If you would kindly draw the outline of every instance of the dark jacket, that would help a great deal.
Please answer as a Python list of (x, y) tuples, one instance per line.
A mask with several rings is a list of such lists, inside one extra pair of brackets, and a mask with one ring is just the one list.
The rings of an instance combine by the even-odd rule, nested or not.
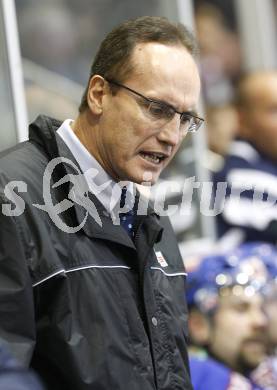
[[(187, 333), (187, 310), (184, 296), (185, 290), (184, 268), (172, 229), (167, 218), (159, 218), (149, 206), (147, 216), (140, 216), (134, 243), (120, 225), (114, 225), (103, 206), (89, 193), (89, 199), (96, 205), (103, 227), (77, 202), (58, 215), (66, 225), (73, 227), (85, 221), (84, 226), (75, 233), (66, 233), (51, 220), (51, 210), (43, 208), (43, 174), (49, 161), (60, 155), (75, 161), (66, 146), (55, 132), (61, 123), (55, 120), (41, 116), (31, 125), (29, 142), (20, 144), (0, 157), (0, 194), (4, 207), (0, 216), (0, 336), (6, 340), (17, 357), (27, 365), (31, 365), (40, 375), (49, 389), (96, 390), (112, 389), (125, 390), (182, 390), (191, 389), (189, 374), (186, 343)], [(51, 188), (52, 200), (58, 214), (72, 186), (69, 182)], [(76, 174), (70, 164), (59, 164), (50, 176), (54, 184), (67, 173)], [(20, 186), (20, 193), (13, 195), (13, 203), (6, 200), (11, 197), (10, 192), (3, 193), (5, 186), (14, 179), (27, 183), (27, 188)], [(12, 217), (6, 215), (9, 202), (19, 215)], [(155, 252), (161, 252), (165, 260), (161, 265)], [(20, 198), (24, 200), (25, 210), (22, 214)]]
[(253, 144), (241, 139), (236, 139), (231, 144), (229, 153), (226, 157), (224, 165), (222, 169), (214, 175), (214, 191), (218, 183), (226, 182), (227, 185), (226, 192), (222, 192), (218, 197), (218, 203), (221, 207), (221, 211), (216, 218), (218, 235), (222, 236), (231, 229), (235, 229), (242, 233), (242, 240), (246, 242), (251, 241), (262, 241), (276, 244), (277, 240), (277, 203), (276, 199), (277, 177), (277, 166), (276, 161), (271, 160), (259, 151)]

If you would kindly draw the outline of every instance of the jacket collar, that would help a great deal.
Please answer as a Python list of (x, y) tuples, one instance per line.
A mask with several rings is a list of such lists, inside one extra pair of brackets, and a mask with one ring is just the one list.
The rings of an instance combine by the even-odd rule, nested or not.
[[(84, 191), (78, 193), (74, 192), (74, 184), (69, 180), (64, 187), (62, 196), (65, 200), (69, 194), (73, 197), (73, 205), (68, 211), (75, 225), (80, 226), (83, 232), (88, 236), (92, 238), (100, 238), (119, 243), (135, 249), (135, 245), (120, 225), (114, 223), (104, 207), (94, 195), (87, 191), (86, 197)], [(72, 165), (62, 163), (58, 165), (54, 179), (55, 183), (67, 175), (72, 178), (76, 174), (76, 170), (74, 170), (73, 165), (77, 166), (80, 173), (81, 170), (72, 154), (60, 137), (57, 137), (56, 132), (62, 122), (44, 115), (40, 115), (29, 127), (29, 140), (40, 148), (47, 156), (49, 161), (60, 156), (72, 161)], [(162, 229), (158, 222), (158, 216), (155, 212), (151, 203), (137, 193), (136, 201), (140, 203), (146, 213), (141, 219), (146, 227), (149, 237), (154, 233), (157, 237), (158, 241), (161, 237)], [(85, 181), (81, 182), (85, 187)]]

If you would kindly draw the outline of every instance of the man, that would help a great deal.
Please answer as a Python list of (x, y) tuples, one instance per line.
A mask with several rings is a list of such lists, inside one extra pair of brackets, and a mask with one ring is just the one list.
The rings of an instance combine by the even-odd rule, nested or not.
[[(251, 374), (251, 376), (255, 382), (255, 383), (259, 383), (261, 387), (265, 390), (277, 390), (277, 257), (275, 254), (274, 260), (269, 263), (267, 267), (271, 277), (271, 280), (267, 284), (264, 290), (265, 299), (264, 306), (264, 311), (267, 316), (268, 320), (267, 340), (268, 346), (268, 356)], [(275, 253), (276, 253), (276, 249), (274, 249)]]
[[(194, 40), (182, 25), (174, 25), (160, 17), (143, 17), (120, 24), (103, 41), (92, 66), (89, 82), (80, 107), (80, 114), (75, 121), (67, 120), (63, 123), (43, 116), (30, 126), (30, 141), (3, 155), (0, 161), (2, 201), (0, 254), (1, 322), (0, 336), (6, 339), (19, 359), (38, 371), (49, 389), (96, 390), (111, 388), (141, 390), (191, 389), (186, 349), (187, 327), (187, 311), (183, 300), (185, 271), (168, 218), (160, 217), (137, 193), (133, 183), (156, 182), (161, 172), (174, 156), (188, 131), (197, 130), (202, 120), (195, 115), (194, 108), (198, 100), (200, 84), (198, 70), (193, 57), (195, 50)], [(134, 222), (134, 209), (137, 215)]]
[(243, 77), (239, 83), (237, 93), (236, 104), (240, 122), (239, 139), (235, 140), (232, 144), (223, 169), (215, 175), (214, 183), (227, 182), (227, 196), (225, 200), (224, 191), (218, 192), (218, 200), (221, 196), (220, 210), (224, 210), (218, 216), (218, 231), (220, 236), (232, 229), (240, 229), (243, 241), (266, 241), (270, 243), (277, 243), (277, 209), (276, 205), (277, 145), (277, 71), (256, 71)]
[[(192, 381), (196, 390), (204, 389), (208, 390), (212, 389), (223, 390), (230, 389), (236, 384), (239, 389), (260, 389), (258, 385), (250, 381), (251, 372), (266, 358), (267, 350), (267, 341), (266, 334), (268, 323), (263, 308), (263, 296), (262, 291), (270, 277), (268, 273), (267, 265), (273, 258), (277, 258), (276, 250), (267, 244), (260, 243), (258, 244), (247, 244), (225, 255), (211, 256), (204, 258), (199, 265), (189, 273), (188, 283), (189, 327), (191, 339), (191, 359)], [(206, 387), (202, 387), (204, 383)]]

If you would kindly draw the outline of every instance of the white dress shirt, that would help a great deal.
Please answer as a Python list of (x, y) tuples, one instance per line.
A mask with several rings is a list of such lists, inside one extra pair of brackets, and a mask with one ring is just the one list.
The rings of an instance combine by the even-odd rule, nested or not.
[(81, 142), (74, 132), (70, 125), (74, 121), (70, 119), (66, 119), (62, 124), (57, 131), (57, 133), (62, 139), (69, 149), (79, 165), (86, 179), (89, 189), (98, 199), (109, 213), (111, 213), (119, 202), (123, 185), (126, 186), (130, 196), (133, 198), (135, 191), (133, 182), (120, 182), (120, 185), (112, 179), (110, 175), (106, 172), (94, 157), (90, 153)]

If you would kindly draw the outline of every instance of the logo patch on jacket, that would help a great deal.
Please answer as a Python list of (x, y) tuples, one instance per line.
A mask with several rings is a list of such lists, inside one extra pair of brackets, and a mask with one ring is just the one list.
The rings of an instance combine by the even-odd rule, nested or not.
[(156, 251), (158, 252), (155, 252), (157, 259), (157, 260), (162, 267), (167, 267), (168, 265), (161, 251)]

